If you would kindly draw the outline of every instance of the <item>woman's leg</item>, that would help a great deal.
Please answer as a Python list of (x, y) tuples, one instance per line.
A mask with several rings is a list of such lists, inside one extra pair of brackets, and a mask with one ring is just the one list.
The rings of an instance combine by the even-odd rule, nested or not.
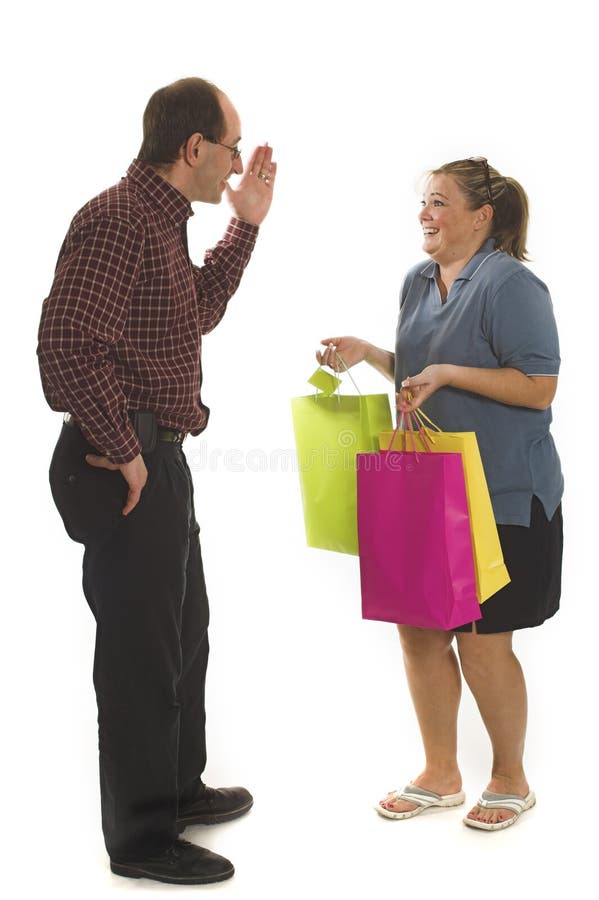
[[(408, 682), (424, 745), (426, 763), (423, 772), (413, 781), (416, 785), (440, 794), (456, 793), (461, 790), (461, 777), (457, 763), (457, 716), (461, 693), (461, 680), (458, 662), (451, 645), (454, 636), (452, 632), (423, 629), (407, 626), (398, 626)], [(388, 798), (380, 802), (385, 808), (398, 812), (410, 811), (416, 808), (416, 804), (405, 801), (394, 801)]]
[[(527, 714), (527, 702), (526, 687), (521, 667), (512, 649), (512, 632), (493, 634), (479, 634), (473, 632), (457, 634), (458, 648), (463, 675), (474, 696), (492, 744), (493, 756), (492, 776), (487, 789), (496, 793), (513, 794), (523, 797), (528, 794), (529, 788), (523, 768), (523, 759)], [(491, 823), (508, 819), (514, 815), (511, 810), (487, 810), (475, 805), (468, 817)]]

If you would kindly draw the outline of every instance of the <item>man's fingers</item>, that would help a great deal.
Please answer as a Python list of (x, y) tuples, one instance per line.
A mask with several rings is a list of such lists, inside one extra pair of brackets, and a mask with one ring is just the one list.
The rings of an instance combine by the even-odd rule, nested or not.
[(147, 479), (147, 471), (141, 454), (129, 463), (119, 465), (110, 461), (107, 457), (93, 454), (87, 454), (85, 458), (87, 463), (93, 466), (107, 469), (114, 471), (120, 470), (129, 487), (126, 504), (122, 511), (123, 515), (128, 515), (139, 501), (142, 491)]
[(140, 454), (129, 462), (120, 466), (121, 473), (127, 482), (129, 489), (126, 504), (122, 511), (123, 515), (128, 515), (138, 503), (143, 489), (147, 481), (148, 473), (142, 455)]
[(257, 175), (261, 168), (264, 157), (264, 148), (260, 146), (253, 151), (249, 164), (246, 168), (246, 172), (255, 176)]
[(110, 461), (107, 457), (96, 455), (91, 454), (87, 454), (85, 457), (87, 463), (93, 466), (97, 467), (106, 468), (111, 470), (115, 470), (120, 469), (118, 465)]
[(276, 163), (272, 164), (272, 148), (266, 144), (256, 148), (253, 152), (245, 171), (250, 175), (257, 176), (261, 173), (273, 176), (276, 172)]
[(260, 148), (256, 148), (251, 155), (250, 159), (245, 167), (245, 173), (250, 173), (254, 172), (256, 162), (256, 158)]
[(261, 148), (263, 152), (260, 162), (261, 170), (265, 170), (267, 172), (271, 171), (272, 157), (272, 147), (266, 145)]
[(126, 504), (122, 511), (122, 515), (128, 515), (138, 503), (141, 495), (141, 488), (130, 488), (127, 498)]
[(254, 161), (251, 170), (256, 176), (264, 170), (268, 171), (270, 167), (270, 162), (272, 155), (272, 149), (267, 146), (259, 146), (256, 151)]

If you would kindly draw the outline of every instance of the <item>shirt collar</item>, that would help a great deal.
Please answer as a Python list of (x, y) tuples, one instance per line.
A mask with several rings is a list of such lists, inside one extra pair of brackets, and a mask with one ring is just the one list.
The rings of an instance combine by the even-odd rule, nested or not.
[[(495, 239), (492, 237), (487, 239), (476, 254), (468, 261), (455, 280), (465, 280), (470, 281), (489, 257), (490, 257), (501, 251), (495, 250)], [(420, 271), (419, 275), (432, 279), (437, 277), (439, 269), (438, 265), (431, 259)]]
[(158, 174), (152, 165), (135, 158), (127, 170), (127, 177), (133, 181), (158, 205), (165, 214), (177, 224), (181, 224), (194, 214), (189, 200), (167, 181)]

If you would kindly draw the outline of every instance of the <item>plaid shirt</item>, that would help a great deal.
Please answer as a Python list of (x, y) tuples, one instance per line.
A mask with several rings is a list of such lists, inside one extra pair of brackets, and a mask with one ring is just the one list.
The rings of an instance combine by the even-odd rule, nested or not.
[(152, 409), (161, 425), (198, 435), (206, 426), (209, 411), (200, 400), (201, 370), (201, 338), (218, 324), (250, 258), (259, 228), (233, 218), (222, 240), (205, 254), (204, 267), (193, 266), (187, 253), (186, 220), (193, 214), (189, 201), (145, 162), (134, 161), (122, 181), (93, 199), (76, 214), (61, 248), (51, 292), (44, 302), (39, 333), (38, 355), (44, 393), (49, 404), (55, 410), (71, 412), (89, 442), (116, 463), (130, 462), (141, 450), (127, 415), (127, 409)]

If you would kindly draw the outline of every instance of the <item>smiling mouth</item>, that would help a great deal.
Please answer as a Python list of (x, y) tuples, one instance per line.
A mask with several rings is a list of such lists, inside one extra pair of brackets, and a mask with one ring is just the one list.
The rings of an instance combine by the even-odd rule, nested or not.
[(433, 228), (426, 228), (424, 229), (423, 230), (423, 234), (426, 235), (432, 235), (437, 234), (439, 233), (439, 229)]

